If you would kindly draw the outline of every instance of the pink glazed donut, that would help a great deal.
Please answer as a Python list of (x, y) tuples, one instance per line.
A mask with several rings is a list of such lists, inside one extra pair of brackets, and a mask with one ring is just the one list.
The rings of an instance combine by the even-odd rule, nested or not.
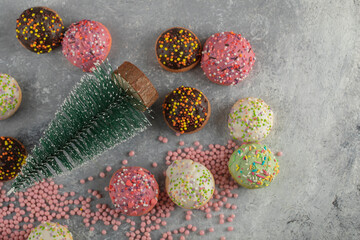
[(232, 32), (223, 32), (221, 33), (217, 33), (208, 38), (203, 49), (201, 62), (201, 66), (208, 79), (215, 83), (222, 85), (235, 85), (247, 77), (255, 62), (255, 55), (249, 42), (239, 34), (236, 34)]
[(158, 183), (154, 177), (147, 169), (140, 167), (122, 167), (114, 173), (110, 181), (109, 188), (109, 194), (112, 201), (115, 207), (119, 209), (124, 214), (131, 216), (139, 216), (143, 215), (147, 213), (155, 206), (158, 201), (159, 189)]
[(95, 63), (102, 63), (106, 58), (110, 51), (112, 43), (112, 39), (110, 34), (107, 28), (102, 24), (98, 22), (89, 20), (81, 20), (81, 21), (71, 24), (67, 31), (65, 33), (62, 43), (62, 51), (65, 57), (74, 65), (82, 69), (87, 72), (91, 72), (91, 70), (95, 65)]

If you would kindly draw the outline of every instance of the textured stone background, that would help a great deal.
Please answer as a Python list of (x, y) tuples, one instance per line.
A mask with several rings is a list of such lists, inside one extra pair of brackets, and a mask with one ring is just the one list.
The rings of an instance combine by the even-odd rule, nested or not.
[[(217, 231), (207, 238), (216, 239), (223, 235), (231, 239), (358, 239), (360, 234), (360, 156), (360, 27), (360, 0), (324, 1), (251, 1), (198, 0), (194, 1), (142, 1), (128, 0), (108, 1), (104, 0), (90, 1), (80, 0), (46, 1), (24, 0), (0, 0), (0, 72), (8, 73), (17, 79), (23, 91), (23, 100), (21, 108), (13, 117), (0, 123), (0, 135), (16, 136), (30, 149), (36, 144), (42, 132), (54, 115), (56, 110), (83, 73), (68, 62), (59, 50), (39, 56), (23, 48), (15, 39), (15, 21), (22, 11), (33, 6), (45, 5), (57, 11), (63, 19), (66, 26), (81, 19), (90, 19), (102, 22), (111, 32), (113, 43), (109, 58), (114, 67), (127, 60), (132, 62), (145, 72), (159, 90), (160, 98), (154, 106), (153, 126), (144, 133), (102, 155), (100, 159), (74, 171), (66, 177), (56, 177), (55, 181), (65, 183), (65, 190), (83, 193), (86, 189), (78, 184), (79, 178), (96, 174), (108, 164), (118, 169), (128, 150), (136, 150), (136, 156), (129, 160), (131, 165), (140, 165), (153, 171), (162, 185), (163, 179), (161, 172), (165, 169), (164, 158), (167, 151), (176, 149), (180, 139), (189, 144), (198, 139), (204, 145), (212, 143), (224, 144), (229, 138), (226, 122), (226, 114), (237, 99), (251, 96), (263, 98), (274, 109), (276, 122), (274, 129), (265, 141), (274, 152), (283, 150), (284, 156), (280, 158), (281, 173), (269, 188), (260, 190), (239, 189), (238, 207), (234, 233), (227, 233), (225, 225), (217, 226), (217, 218), (205, 221), (202, 213), (196, 211), (193, 220), (199, 227), (214, 225)], [(214, 84), (207, 80), (200, 67), (185, 73), (176, 74), (164, 71), (157, 63), (154, 52), (155, 40), (162, 31), (173, 26), (181, 26), (191, 29), (203, 42), (213, 33), (230, 30), (243, 34), (251, 43), (257, 58), (253, 71), (245, 81), (234, 87), (225, 87)], [(204, 92), (212, 103), (212, 116), (207, 126), (197, 134), (176, 137), (162, 120), (161, 103), (166, 93), (183, 84), (198, 88)], [(102, 239), (105, 237), (89, 233), (77, 217), (61, 223), (69, 225), (76, 239)], [(175, 229), (184, 220), (184, 210), (177, 209), (168, 222), (167, 230)], [(108, 184), (109, 176), (105, 179), (97, 180), (86, 186), (101, 189)], [(169, 144), (160, 144), (156, 139), (160, 134), (169, 138)], [(106, 235), (106, 239), (122, 239), (120, 231)], [(161, 166), (155, 169), (149, 165), (155, 160)], [(123, 224), (120, 228), (125, 231), (129, 228)], [(110, 203), (108, 197), (101, 202)], [(160, 236), (152, 235), (155, 240)], [(190, 238), (197, 239), (197, 235)]]

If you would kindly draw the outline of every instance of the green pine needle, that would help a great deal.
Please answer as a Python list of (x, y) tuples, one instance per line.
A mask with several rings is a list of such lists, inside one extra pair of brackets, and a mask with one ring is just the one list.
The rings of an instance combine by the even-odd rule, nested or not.
[(92, 74), (85, 75), (68, 96), (45, 131), (37, 146), (33, 150), (27, 159), (27, 163), (23, 166), (22, 171), (16, 178), (12, 185), (10, 192), (14, 192), (32, 185), (36, 182), (62, 173), (67, 170), (71, 170), (76, 167), (88, 162), (105, 151), (145, 130), (151, 124), (143, 112), (139, 110), (145, 106), (130, 94), (130, 90), (123, 88), (124, 84), (115, 81), (115, 79), (112, 68), (107, 62), (102, 65), (97, 67)]

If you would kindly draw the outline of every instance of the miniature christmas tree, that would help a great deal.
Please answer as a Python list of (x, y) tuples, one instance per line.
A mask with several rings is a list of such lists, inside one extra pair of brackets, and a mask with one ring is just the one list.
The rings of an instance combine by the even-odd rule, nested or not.
[(140, 70), (129, 62), (125, 62), (114, 73), (108, 62), (96, 67), (92, 74), (85, 75), (68, 96), (45, 131), (38, 144), (29, 155), (21, 173), (16, 178), (9, 193), (25, 188), (43, 179), (57, 175), (89, 162), (105, 151), (145, 130), (151, 124), (146, 116), (147, 109), (158, 97), (158, 93), (151, 83)]

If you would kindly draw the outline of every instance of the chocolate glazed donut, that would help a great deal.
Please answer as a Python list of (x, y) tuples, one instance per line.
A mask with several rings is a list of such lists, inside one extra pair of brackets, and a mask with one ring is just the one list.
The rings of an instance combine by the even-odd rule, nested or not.
[(31, 51), (35, 52), (39, 54), (46, 53), (51, 51), (55, 48), (60, 46), (62, 39), (64, 35), (64, 26), (62, 20), (58, 14), (53, 10), (49, 8), (43, 7), (34, 7), (26, 10), (21, 14), (17, 20), (16, 31), (16, 36), (19, 41), (23, 46)]

